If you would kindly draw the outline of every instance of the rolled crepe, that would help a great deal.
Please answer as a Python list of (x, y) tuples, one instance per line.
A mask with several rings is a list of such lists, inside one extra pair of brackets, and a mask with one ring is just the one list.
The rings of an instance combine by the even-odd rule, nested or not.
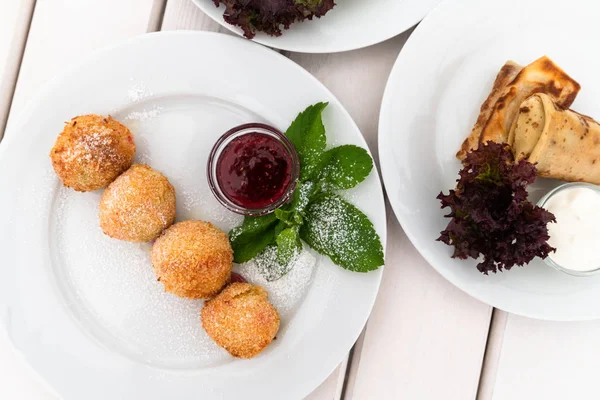
[(490, 141), (501, 143), (507, 142), (510, 129), (517, 114), (521, 103), (530, 96), (536, 93), (546, 93), (561, 107), (568, 108), (572, 104), (580, 89), (580, 85), (570, 77), (548, 57), (544, 56), (523, 68), (512, 62), (507, 62), (498, 75), (494, 84), (492, 91), (482, 106), (478, 119), (470, 135), (463, 143), (457, 155), (458, 159), (464, 159), (467, 152), (478, 147), (479, 143)]
[(501, 96), (509, 85), (523, 68), (523, 67), (514, 62), (509, 60), (500, 70), (495, 79), (492, 90), (485, 101), (481, 106), (479, 115), (470, 135), (464, 140), (456, 156), (460, 159), (464, 159), (468, 151), (477, 148), (480, 141), (480, 137), (483, 129), (490, 118), (496, 104)]
[(571, 110), (565, 109), (556, 104), (550, 96), (542, 93), (538, 93), (530, 97), (520, 105), (519, 111), (509, 134), (509, 140), (517, 161), (525, 159), (532, 163), (536, 164), (539, 176), (569, 181), (581, 181), (600, 185), (600, 124), (591, 118)]

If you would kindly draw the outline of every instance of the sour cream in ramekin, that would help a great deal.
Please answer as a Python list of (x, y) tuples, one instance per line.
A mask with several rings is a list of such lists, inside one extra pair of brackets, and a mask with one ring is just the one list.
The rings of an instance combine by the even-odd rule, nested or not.
[(600, 272), (600, 186), (583, 183), (570, 183), (561, 186), (548, 193), (538, 204), (555, 215), (557, 222), (548, 224), (550, 238), (548, 242), (550, 246), (556, 248), (556, 252), (549, 255), (545, 261), (551, 266), (569, 274), (581, 276), (587, 276)]

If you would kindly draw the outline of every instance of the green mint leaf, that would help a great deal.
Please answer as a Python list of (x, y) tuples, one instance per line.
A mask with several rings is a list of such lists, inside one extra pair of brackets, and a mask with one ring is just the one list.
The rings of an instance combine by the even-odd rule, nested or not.
[(275, 210), (275, 214), (278, 219), (283, 222), (288, 226), (302, 225), (303, 219), (300, 213), (296, 211), (291, 209), (288, 210), (280, 208)]
[(318, 191), (317, 185), (312, 181), (307, 181), (297, 185), (298, 187), (294, 193), (293, 198), (291, 204), (291, 210), (295, 211), (301, 214), (304, 213), (305, 210), (310, 201)]
[(360, 147), (353, 145), (342, 145), (329, 150), (324, 154), (323, 161), (323, 167), (320, 174), (320, 178), (327, 183), (327, 187), (334, 190), (341, 189), (349, 189), (364, 181), (373, 169), (373, 160), (366, 150)]
[(267, 230), (279, 221), (274, 214), (270, 214), (259, 217), (245, 217), (243, 223), (230, 231), (229, 236), (231, 242), (240, 241), (245, 241), (252, 240), (254, 236)]
[(234, 251), (234, 263), (244, 263), (251, 260), (263, 251), (266, 247), (274, 242), (276, 237), (274, 229), (271, 229), (255, 237), (254, 241), (250, 241), (241, 243), (232, 243), (232, 247)]
[(286, 210), (282, 208), (277, 208), (274, 213), (277, 218), (278, 219), (286, 224), (286, 225), (291, 226), (296, 224), (297, 223), (295, 219), (296, 214), (294, 211)]
[(306, 207), (317, 192), (318, 188), (311, 180), (303, 183), (298, 183), (296, 190), (293, 195), (291, 203), (279, 208), (275, 210), (275, 216), (289, 226), (299, 225), (303, 224), (303, 215)]
[(322, 112), (329, 103), (318, 103), (309, 107), (298, 115), (286, 132), (286, 135), (293, 144), (299, 156), (301, 168), (300, 173), (300, 180), (304, 182), (317, 174), (326, 145), (326, 139), (325, 128), (322, 121)]
[(299, 237), (298, 230), (296, 227), (292, 227), (284, 229), (280, 232), (276, 239), (278, 254), (277, 261), (281, 264), (288, 264), (295, 256), (299, 254), (302, 249), (302, 244)]
[(329, 256), (334, 263), (348, 270), (359, 272), (366, 272), (375, 270), (384, 263), (383, 249), (380, 239), (368, 217), (357, 208), (344, 200), (338, 195), (327, 193), (319, 196), (307, 206), (305, 222), (300, 229), (300, 236), (307, 244), (320, 253)]
[(264, 250), (266, 246), (275, 242), (276, 237), (281, 228), (280, 226), (278, 229), (279, 221), (274, 214), (270, 214), (260, 217), (246, 217), (241, 225), (235, 228), (229, 233), (229, 237), (234, 253), (234, 262), (241, 263), (248, 261)]

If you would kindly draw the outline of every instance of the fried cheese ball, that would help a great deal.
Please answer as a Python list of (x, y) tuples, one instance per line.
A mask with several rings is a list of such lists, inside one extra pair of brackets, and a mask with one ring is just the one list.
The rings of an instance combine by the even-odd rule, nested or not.
[(205, 302), (201, 312), (201, 319), (203, 327), (216, 344), (228, 351), (234, 357), (250, 359), (254, 357), (260, 353), (273, 341), (280, 327), (280, 317), (278, 312), (268, 300), (268, 293), (263, 287), (251, 284), (235, 282), (229, 285), (218, 295), (212, 299)]
[(116, 239), (133, 242), (148, 242), (155, 239), (174, 222), (176, 214), (176, 205), (175, 190), (166, 177), (159, 172), (144, 164), (135, 164), (110, 184), (103, 194), (100, 203), (100, 226), (105, 234)]
[(183, 221), (172, 226), (168, 229), (157, 239), (152, 248), (151, 255), (152, 264), (158, 279), (164, 285), (165, 290), (181, 297), (197, 299), (210, 297), (217, 294), (230, 281), (233, 262), (233, 252), (229, 240), (228, 235), (209, 223), (201, 221)]
[(50, 154), (54, 170), (65, 186), (70, 187), (77, 191), (84, 192), (105, 188), (131, 166), (136, 150), (133, 136), (128, 128), (110, 116), (106, 117), (91, 114), (76, 117), (66, 124), (64, 129), (58, 137)]

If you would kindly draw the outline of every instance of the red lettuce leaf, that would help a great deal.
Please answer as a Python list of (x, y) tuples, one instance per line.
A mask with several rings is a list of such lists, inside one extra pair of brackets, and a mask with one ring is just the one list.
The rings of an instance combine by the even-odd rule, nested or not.
[(536, 180), (536, 169), (534, 165), (524, 160), (516, 163), (508, 145), (490, 142), (469, 153), (463, 163), (463, 168), (459, 173), (456, 189), (450, 191), (448, 195), (441, 193), (437, 197), (441, 202), (443, 208), (450, 207), (450, 212), (445, 216), (451, 219), (446, 228), (437, 240), (454, 247), (453, 258), (468, 259), (483, 259), (477, 266), (478, 270), (486, 275), (490, 272), (509, 270), (515, 265), (521, 266), (528, 263), (535, 257), (545, 258), (554, 249), (547, 244), (549, 238), (547, 224), (555, 221), (554, 215), (544, 209), (534, 205), (527, 200), (528, 195), (527, 186)]
[(334, 0), (212, 0), (217, 7), (221, 4), (225, 4), (224, 20), (230, 24), (238, 26), (244, 31), (244, 35), (248, 38), (253, 38), (258, 31), (267, 33), (272, 36), (280, 36), (282, 33), (282, 29), (288, 29), (292, 23), (315, 17), (320, 17), (324, 15), (335, 6)]

